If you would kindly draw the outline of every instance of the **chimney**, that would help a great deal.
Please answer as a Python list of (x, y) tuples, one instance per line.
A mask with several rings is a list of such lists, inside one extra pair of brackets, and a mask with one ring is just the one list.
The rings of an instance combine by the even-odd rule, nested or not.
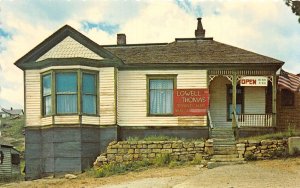
[(126, 35), (124, 34), (117, 34), (117, 45), (126, 45)]
[(197, 26), (197, 30), (195, 30), (195, 37), (198, 38), (205, 38), (205, 30), (203, 28), (201, 20), (203, 18), (197, 18), (198, 22)]

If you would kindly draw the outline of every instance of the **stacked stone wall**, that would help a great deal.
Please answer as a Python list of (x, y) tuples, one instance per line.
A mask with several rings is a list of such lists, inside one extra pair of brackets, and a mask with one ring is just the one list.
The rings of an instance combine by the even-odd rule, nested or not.
[(237, 145), (237, 152), (238, 150), (239, 157), (247, 159), (259, 159), (257, 160), (264, 159), (269, 159), (279, 157), (287, 154), (288, 144), (287, 139), (281, 139), (279, 140), (260, 140), (262, 141), (254, 140), (243, 140), (238, 142)]
[(97, 159), (94, 164), (96, 166), (101, 166), (108, 163), (115, 162), (121, 163), (122, 162), (137, 161), (145, 159), (154, 159), (161, 156), (165, 154), (170, 154), (171, 159), (175, 160), (186, 161), (191, 161), (197, 158), (204, 159), (208, 159), (213, 153), (213, 144), (211, 139), (204, 141), (188, 142), (180, 141), (122, 141), (118, 142), (114, 141), (109, 144), (107, 148), (107, 152), (100, 155)]

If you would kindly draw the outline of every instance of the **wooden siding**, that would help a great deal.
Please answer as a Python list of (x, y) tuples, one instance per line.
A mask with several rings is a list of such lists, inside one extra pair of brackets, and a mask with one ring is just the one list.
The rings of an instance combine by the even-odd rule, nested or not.
[(217, 76), (210, 84), (210, 110), (212, 119), (214, 126), (230, 126), (232, 125), (231, 121), (227, 121), (227, 114), (226, 110), (227, 106), (226, 102), (227, 98), (227, 92), (226, 94), (227, 88), (226, 84), (231, 84), (231, 83), (227, 78), (222, 76)]
[(265, 107), (266, 109), (266, 94), (265, 87), (245, 87), (244, 90), (244, 113), (247, 114), (265, 114), (266, 112)]
[(25, 110), (26, 114), (26, 126), (43, 126), (53, 124), (75, 124), (79, 123), (79, 115), (54, 116), (54, 122), (52, 122), (52, 117), (41, 117), (41, 88), (40, 77), (41, 73), (48, 71), (52, 69), (56, 70), (63, 69), (79, 69), (88, 70), (99, 71), (99, 85), (98, 102), (99, 100), (98, 110), (100, 117), (94, 116), (82, 116), (82, 124), (105, 125), (111, 125), (116, 124), (116, 105), (115, 100), (116, 96), (115, 81), (115, 68), (113, 67), (98, 68), (83, 66), (56, 66), (40, 70), (26, 70), (25, 79), (26, 95), (26, 106)]
[(25, 107), (26, 119), (25, 117), (26, 126), (37, 126), (41, 125), (41, 105), (40, 86), (41, 88), (40, 81), (40, 71), (38, 70), (26, 70), (25, 73), (25, 98), (26, 96), (25, 103)]
[(47, 125), (51, 125), (52, 123), (52, 115), (51, 117), (47, 117), (41, 118), (41, 125), (44, 125), (42, 126)]
[(4, 157), (3, 164), (0, 164), (0, 176), (5, 176), (3, 175), (10, 176), (12, 174), (12, 170), (11, 157), (11, 148), (1, 147), (0, 145), (0, 151), (2, 151), (4, 155)]
[(104, 68), (100, 68), (99, 77), (99, 83), (100, 103), (100, 110), (99, 108), (100, 116), (100, 125), (111, 125), (116, 124), (116, 101), (115, 103), (116, 95), (116, 89), (115, 84), (116, 80), (115, 74), (116, 72), (114, 67), (108, 67)]
[(79, 124), (79, 116), (77, 115), (65, 115), (63, 116), (55, 116), (54, 118), (55, 124)]
[(173, 74), (177, 75), (177, 89), (192, 88), (207, 88), (207, 70), (146, 70), (128, 71), (124, 70), (118, 72), (118, 104), (117, 102), (118, 110), (118, 125), (123, 126), (206, 126), (206, 116), (183, 116), (179, 117), (169, 116), (161, 117), (155, 116), (147, 116), (147, 75), (168, 75)]
[(99, 117), (93, 116), (82, 116), (82, 124), (88, 124), (95, 125), (99, 125), (100, 119)]

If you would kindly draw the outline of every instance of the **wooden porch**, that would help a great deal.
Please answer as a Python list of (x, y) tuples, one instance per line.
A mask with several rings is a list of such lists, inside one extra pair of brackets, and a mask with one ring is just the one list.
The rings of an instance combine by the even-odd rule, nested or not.
[[(228, 115), (227, 118), (227, 122), (225, 118), (223, 123), (228, 125), (226, 126), (232, 126), (232, 128), (238, 128), (236, 129), (243, 128), (276, 128), (276, 94), (277, 90), (276, 85), (277, 81), (276, 80), (276, 71), (266, 70), (208, 70), (208, 87), (211, 83), (216, 77), (222, 77), (226, 78), (228, 83), (231, 83), (232, 89), (232, 95), (231, 102), (232, 114), (230, 119), (231, 123), (228, 120)], [(265, 108), (263, 112), (262, 110), (257, 110), (260, 112), (256, 112), (255, 109), (250, 112), (238, 111), (241, 113), (237, 113), (237, 87), (240, 81), (244, 76), (262, 76), (267, 78), (270, 85), (270, 90), (272, 87), (270, 98), (270, 109), (268, 112)], [(208, 123), (210, 128), (215, 128), (217, 123), (214, 122), (214, 113), (213, 115), (210, 110), (208, 113)], [(265, 97), (265, 102), (267, 99)]]

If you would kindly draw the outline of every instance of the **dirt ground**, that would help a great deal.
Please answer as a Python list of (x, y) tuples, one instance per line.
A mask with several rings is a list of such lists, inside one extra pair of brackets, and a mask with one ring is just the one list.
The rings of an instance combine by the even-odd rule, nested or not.
[(128, 188), (132, 187), (153, 188), (176, 188), (209, 187), (226, 187), (230, 188), (249, 187), (253, 187), (257, 188), (262, 187), (270, 187), (274, 188), (279, 187), (300, 187), (300, 157), (283, 160), (276, 160), (264, 161), (248, 162), (247, 164), (227, 166), (218, 167), (213, 169), (201, 168), (194, 166), (188, 166), (176, 168), (153, 168), (140, 172), (131, 172), (127, 174), (103, 178), (94, 178), (88, 177), (84, 174), (80, 175), (77, 179), (70, 180), (62, 178), (55, 178), (7, 184), (2, 186), (11, 188), (18, 187), (42, 188), (47, 187), (62, 187), (87, 188), (91, 187), (112, 188)]

